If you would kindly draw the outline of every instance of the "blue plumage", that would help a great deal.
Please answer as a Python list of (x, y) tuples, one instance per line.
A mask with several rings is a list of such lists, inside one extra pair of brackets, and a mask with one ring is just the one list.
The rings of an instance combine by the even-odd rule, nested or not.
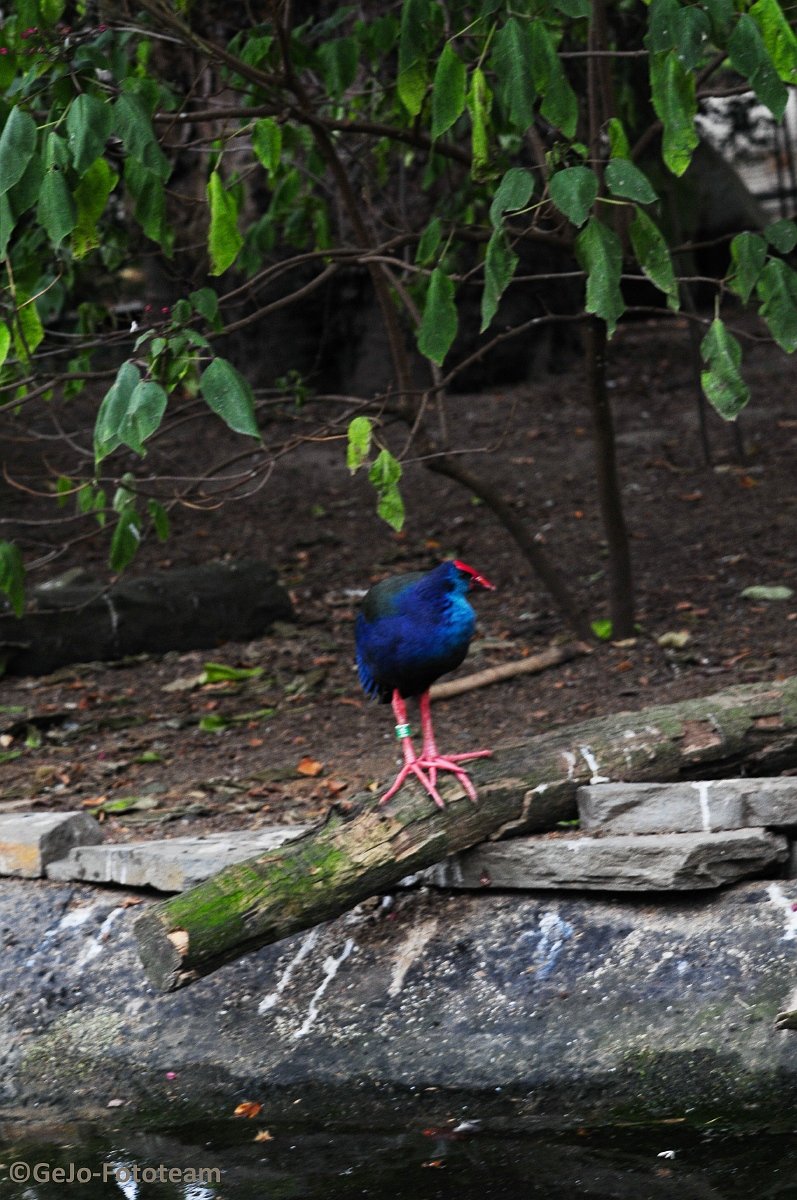
[(373, 587), (366, 595), (356, 621), (355, 632), (358, 671), (361, 683), (367, 694), (388, 703), (396, 690), (402, 698), (422, 695), (440, 675), (456, 668), (464, 659), (475, 628), (476, 614), (467, 599), (467, 593), (473, 585), (491, 586), (471, 568), (457, 561), (446, 561), (428, 573), (411, 573), (386, 579)]
[[(490, 756), (489, 749), (441, 755), (437, 748), (431, 714), (429, 688), (439, 676), (457, 667), (464, 659), (475, 628), (475, 614), (466, 597), (469, 590), (477, 586), (493, 590), (493, 585), (466, 563), (457, 560), (444, 562), (428, 573), (411, 573), (383, 580), (366, 594), (355, 624), (356, 657), (360, 679), (366, 693), (392, 705), (404, 762), (394, 781), (378, 803), (385, 804), (410, 779), (416, 780), (439, 808), (445, 807), (437, 782), (440, 773), (453, 775), (470, 799), (476, 802), (476, 790), (461, 762)], [(420, 754), (416, 753), (408, 720), (405, 699), (418, 696), (423, 742)]]

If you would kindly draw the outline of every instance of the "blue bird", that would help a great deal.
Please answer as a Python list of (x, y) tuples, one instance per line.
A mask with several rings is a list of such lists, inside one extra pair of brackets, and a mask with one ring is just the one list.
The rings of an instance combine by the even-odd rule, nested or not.
[[(383, 580), (368, 590), (355, 623), (356, 656), (360, 681), (366, 694), (385, 703), (390, 702), (396, 719), (395, 733), (401, 744), (405, 763), (379, 804), (385, 804), (411, 775), (416, 778), (439, 807), (445, 806), (436, 786), (438, 772), (445, 771), (453, 773), (474, 802), (477, 794), (467, 773), (458, 763), (492, 754), (487, 749), (444, 756), (438, 752), (432, 724), (429, 689), (438, 677), (462, 664), (475, 629), (476, 616), (466, 594), (477, 587), (495, 590), (491, 582), (460, 560), (445, 561), (428, 573), (413, 572)], [(415, 754), (404, 700), (419, 696), (423, 744), (420, 755)]]

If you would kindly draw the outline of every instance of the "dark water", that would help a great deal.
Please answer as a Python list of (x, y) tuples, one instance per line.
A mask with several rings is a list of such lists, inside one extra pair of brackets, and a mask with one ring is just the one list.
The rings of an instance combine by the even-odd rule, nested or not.
[(82, 1126), (63, 1126), (28, 1140), (8, 1130), (0, 1145), (0, 1194), (1, 1200), (97, 1200), (112, 1197), (128, 1200), (259, 1200), (374, 1197), (402, 1200), (491, 1200), (495, 1198), (621, 1200), (797, 1200), (797, 1124), (780, 1132), (740, 1131), (710, 1123), (698, 1130), (676, 1121), (646, 1126), (555, 1130), (512, 1128), (512, 1122), (488, 1120), (481, 1125), (471, 1116), (449, 1116), (440, 1124), (425, 1125), (414, 1113), (372, 1123), (366, 1110), (358, 1123), (316, 1125), (308, 1111), (290, 1120), (240, 1119), (198, 1123), (167, 1131), (95, 1130)]

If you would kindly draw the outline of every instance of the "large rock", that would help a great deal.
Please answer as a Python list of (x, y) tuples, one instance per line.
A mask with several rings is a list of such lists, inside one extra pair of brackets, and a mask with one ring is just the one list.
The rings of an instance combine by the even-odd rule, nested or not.
[(58, 880), (80, 880), (103, 883), (114, 883), (129, 887), (150, 887), (167, 892), (178, 892), (194, 886), (227, 866), (276, 848), (305, 832), (308, 826), (272, 826), (260, 831), (235, 831), (228, 833), (210, 834), (202, 838), (189, 837), (166, 839), (147, 842), (76, 846), (64, 857), (48, 866), (47, 877)]
[(156, 995), (144, 980), (132, 931), (141, 897), (82, 885), (0, 879), (0, 1104), (61, 1106), (74, 1116), (113, 1100), (161, 1104), (173, 1124), (187, 1105), (226, 1115), (236, 1102), (314, 1083), (351, 1091), (367, 1124), (369, 1088), (455, 1089), (473, 1095), (470, 1113), (481, 1115), (475, 1094), (501, 1094), (512, 1112), (595, 1123), (631, 1113), (635, 1121), (683, 1115), (695, 1106), (715, 1118), (742, 1110), (759, 1123), (797, 1103), (797, 1034), (773, 1027), (776, 1014), (797, 1009), (797, 885), (784, 881), (747, 883), (718, 894), (693, 894), (665, 902), (520, 894), (501, 896), (410, 892), (391, 903), (369, 903), (338, 920), (247, 956), (183, 991)]
[(84, 812), (53, 813), (49, 812), (33, 813), (0, 814), (0, 875), (34, 878), (43, 876), (47, 865), (67, 855), (74, 846), (102, 842), (103, 834), (96, 820)]
[(760, 829), (708, 834), (671, 834), (606, 837), (545, 837), (515, 838), (502, 842), (481, 844), (430, 869), (426, 877), (438, 886), (449, 888), (582, 889), (628, 891), (689, 890), (718, 887), (749, 876), (786, 861), (789, 852), (787, 840)]
[(580, 788), (576, 791), (581, 828), (588, 831), (602, 830), (612, 834), (630, 834), (728, 830), (749, 827), (797, 828), (797, 777), (779, 777), (702, 780), (667, 783), (606, 783)]

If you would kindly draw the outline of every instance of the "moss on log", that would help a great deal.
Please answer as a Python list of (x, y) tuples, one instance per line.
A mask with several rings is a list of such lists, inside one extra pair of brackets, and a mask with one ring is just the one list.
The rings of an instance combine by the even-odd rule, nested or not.
[(737, 687), (702, 698), (591, 720), (539, 735), (496, 754), (472, 769), (479, 791), (479, 805), (471, 804), (453, 781), (440, 781), (447, 808), (438, 810), (412, 787), (405, 788), (384, 810), (376, 807), (371, 796), (346, 817), (334, 810), (323, 825), (279, 849), (228, 868), (194, 889), (148, 908), (135, 925), (141, 959), (150, 981), (163, 992), (183, 987), (240, 955), (341, 914), (363, 899), (394, 887), (402, 878), (486, 839), (544, 831), (575, 815), (575, 791), (580, 785), (605, 779), (631, 781), (715, 778), (740, 772), (768, 775), (797, 762), (797, 677), (776, 682)]

